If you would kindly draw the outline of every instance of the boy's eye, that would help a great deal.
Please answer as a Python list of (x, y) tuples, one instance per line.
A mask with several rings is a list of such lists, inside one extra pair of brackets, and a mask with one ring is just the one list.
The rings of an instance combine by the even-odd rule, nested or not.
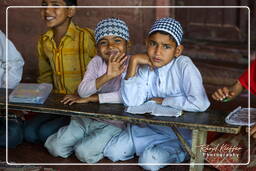
[(117, 43), (119, 43), (123, 40), (118, 39), (113, 40)]
[(156, 46), (158, 44), (154, 41), (150, 41), (149, 45), (152, 46)]
[(168, 49), (172, 47), (171, 46), (167, 44), (164, 44), (163, 47), (164, 49)]
[(107, 45), (107, 41), (100, 41), (99, 44), (102, 45)]

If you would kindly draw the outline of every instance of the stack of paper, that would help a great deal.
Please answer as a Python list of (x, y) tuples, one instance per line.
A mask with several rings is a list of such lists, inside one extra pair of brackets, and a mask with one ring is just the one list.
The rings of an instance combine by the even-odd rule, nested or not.
[(143, 114), (148, 113), (152, 115), (159, 116), (173, 116), (177, 117), (183, 114), (182, 110), (179, 110), (171, 107), (165, 106), (158, 104), (157, 104), (153, 101), (149, 101), (141, 105), (137, 106), (131, 106), (126, 109), (126, 112), (134, 114)]
[[(255, 124), (256, 122), (256, 108), (241, 108), (241, 106), (239, 106), (239, 107), (232, 111), (225, 119), (226, 123), (234, 125), (249, 126), (251, 126)], [(249, 120), (249, 115), (250, 117), (250, 123)]]
[(42, 83), (42, 84), (24, 83), (20, 83), (11, 93), (9, 97), (9, 101), (11, 102), (22, 103), (30, 103), (43, 104), (49, 95), (52, 89), (52, 84)]

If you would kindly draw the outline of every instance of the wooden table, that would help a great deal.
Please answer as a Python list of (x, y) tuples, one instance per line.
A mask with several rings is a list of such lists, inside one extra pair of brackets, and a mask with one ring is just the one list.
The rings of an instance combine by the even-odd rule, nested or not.
[[(10, 103), (6, 104), (5, 89), (0, 89), (0, 109), (4, 109), (8, 106), (8, 109), (17, 110), (30, 111), (43, 113), (73, 116), (83, 116), (91, 118), (96, 118), (126, 121), (132, 123), (138, 124), (139, 123), (143, 123), (160, 125), (172, 127), (174, 131), (183, 145), (186, 151), (191, 155), (190, 166), (190, 171), (199, 171), (203, 170), (203, 165), (194, 165), (197, 163), (203, 163), (204, 159), (203, 154), (198, 146), (206, 144), (206, 140), (207, 132), (210, 131), (235, 134), (239, 133), (241, 127), (229, 125), (225, 123), (224, 118), (226, 117), (227, 113), (215, 111), (209, 111), (197, 113), (190, 112), (186, 112), (181, 116), (176, 118), (172, 117), (158, 117), (150, 115), (135, 115), (124, 112), (125, 106), (118, 104), (98, 104), (94, 103), (84, 104), (75, 104), (71, 106), (60, 103), (60, 101), (63, 97), (63, 95), (51, 94), (50, 95), (44, 104), (36, 104), (14, 103)], [(176, 128), (177, 127), (181, 127), (193, 130), (192, 131), (192, 145), (191, 150), (186, 142)]]

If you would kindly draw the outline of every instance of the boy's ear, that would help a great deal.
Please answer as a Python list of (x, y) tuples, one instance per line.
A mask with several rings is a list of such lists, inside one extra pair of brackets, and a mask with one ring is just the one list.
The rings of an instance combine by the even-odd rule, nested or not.
[(176, 57), (180, 56), (182, 54), (184, 47), (183, 45), (180, 45), (176, 47), (175, 56)]
[(67, 9), (69, 10), (68, 13), (68, 17), (73, 17), (74, 16), (76, 12), (76, 8), (75, 7), (71, 7)]

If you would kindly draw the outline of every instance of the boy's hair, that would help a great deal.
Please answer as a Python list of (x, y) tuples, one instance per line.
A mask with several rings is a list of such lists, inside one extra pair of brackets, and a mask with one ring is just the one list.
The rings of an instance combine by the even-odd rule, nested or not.
[(129, 32), (127, 24), (122, 20), (117, 18), (108, 18), (100, 21), (97, 25), (95, 31), (95, 37), (96, 43), (98, 43), (100, 39), (101, 39), (106, 36), (117, 36), (122, 38), (126, 40), (127, 41), (129, 41)]
[(153, 35), (151, 34), (157, 31), (162, 31), (167, 33), (171, 35), (174, 39), (177, 44), (177, 45), (181, 45), (182, 38), (183, 34), (183, 30), (181, 24), (179, 22), (172, 18), (166, 17), (167, 18), (162, 18), (155, 21), (150, 30), (148, 34), (149, 35)]
[(64, 2), (65, 2), (67, 6), (77, 6), (77, 0), (64, 0)]
[(171, 41), (172, 39), (173, 43), (174, 41), (177, 47), (178, 43), (177, 42), (172, 35), (167, 32), (163, 31), (155, 31), (151, 33), (147, 36), (149, 37), (157, 33), (163, 34), (164, 35), (168, 35)]

